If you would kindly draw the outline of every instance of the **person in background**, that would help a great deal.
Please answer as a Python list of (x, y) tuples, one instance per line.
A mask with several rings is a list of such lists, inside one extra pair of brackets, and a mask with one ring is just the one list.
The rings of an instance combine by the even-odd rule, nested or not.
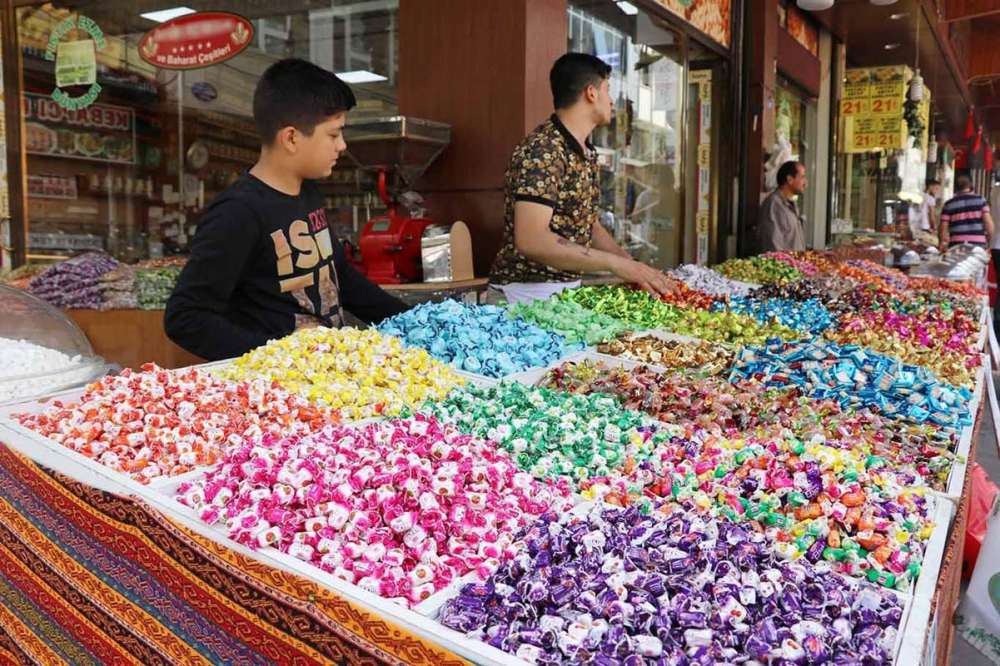
[(937, 236), (938, 232), (936, 216), (937, 196), (940, 186), (940, 182), (935, 179), (928, 179), (926, 183), (925, 192), (920, 205), (916, 213), (916, 220), (911, 220), (911, 229), (914, 239), (918, 239), (921, 233), (928, 233)]
[(253, 113), (262, 147), (258, 162), (215, 198), (197, 227), (189, 259), (168, 302), (164, 322), (167, 335), (181, 347), (209, 361), (232, 358), (303, 327), (342, 325), (344, 308), (368, 324), (407, 310), (407, 306), (375, 285), (349, 264), (340, 242), (331, 234), (322, 196), (314, 181), (329, 176), (346, 145), (343, 135), (346, 114), (356, 103), (351, 89), (334, 74), (302, 59), (285, 59), (272, 64), (260, 78), (253, 96)]
[(761, 254), (773, 251), (805, 251), (803, 222), (794, 199), (804, 194), (808, 183), (804, 164), (797, 161), (788, 161), (779, 168), (777, 175), (778, 186), (761, 204), (760, 221), (758, 232), (759, 250)]
[(985, 248), (990, 247), (994, 234), (994, 224), (990, 212), (990, 207), (986, 199), (972, 191), (972, 183), (969, 175), (961, 174), (955, 180), (956, 194), (944, 204), (940, 217), (941, 222), (939, 232), (941, 250), (946, 251), (949, 247), (964, 243), (969, 243)]
[(580, 53), (567, 53), (555, 62), (549, 76), (556, 112), (516, 147), (505, 176), (504, 237), (490, 272), (490, 301), (504, 299), (511, 303), (543, 298), (580, 284), (583, 273), (609, 272), (656, 295), (673, 291), (673, 284), (663, 273), (631, 258), (600, 223), (600, 167), (595, 150), (588, 138), (597, 127), (611, 123), (613, 106), (609, 85), (611, 68), (597, 57)]

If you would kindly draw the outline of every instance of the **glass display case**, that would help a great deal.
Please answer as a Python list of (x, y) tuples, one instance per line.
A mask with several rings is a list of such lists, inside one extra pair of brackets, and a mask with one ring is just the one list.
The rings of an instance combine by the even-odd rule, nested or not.
[(86, 384), (114, 369), (97, 355), (81, 329), (60, 310), (28, 293), (0, 284), (0, 403), (31, 398)]

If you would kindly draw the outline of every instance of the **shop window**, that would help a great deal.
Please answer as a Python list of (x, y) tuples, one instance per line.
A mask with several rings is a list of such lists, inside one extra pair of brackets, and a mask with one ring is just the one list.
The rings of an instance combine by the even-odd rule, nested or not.
[[(632, 15), (610, 0), (570, 2), (568, 50), (596, 54), (612, 67), (611, 88), (616, 104), (612, 125), (597, 129), (592, 139), (599, 153), (602, 169), (602, 222), (635, 258), (663, 269), (698, 259), (696, 218), (700, 211), (704, 228), (714, 216), (715, 201), (710, 180), (702, 183), (707, 209), (699, 211), (698, 188), (684, 190), (689, 177), (697, 179), (699, 142), (697, 116), (701, 108), (708, 109), (704, 130), (710, 135), (712, 85), (710, 76), (689, 81), (686, 40), (665, 18), (640, 10)], [(698, 90), (708, 91), (710, 99), (698, 103)], [(714, 160), (710, 139), (701, 148)], [(702, 244), (707, 255), (710, 244), (707, 232)], [(711, 168), (707, 165), (702, 177), (711, 178)], [(685, 109), (692, 94), (694, 106)]]
[[(245, 18), (253, 28), (247, 47), (235, 56), (195, 70), (159, 69), (145, 61), (139, 51), (144, 34), (159, 23), (142, 15), (177, 7), (176, 1), (85, 0), (71, 3), (46, 3), (17, 9), (17, 30), (23, 70), (27, 179), (28, 255), (34, 261), (57, 259), (87, 249), (101, 249), (127, 261), (185, 253), (202, 214), (216, 195), (255, 162), (259, 146), (252, 118), (252, 93), (259, 75), (278, 58), (301, 57), (342, 75), (351, 83), (360, 102), (354, 116), (396, 114), (398, 0), (332, 0), (283, 3), (184, 0), (193, 10), (232, 12)], [(377, 203), (368, 174), (358, 173), (344, 159), (330, 178), (321, 184), (333, 213), (336, 231), (351, 233)], [(84, 110), (65, 107), (91, 90), (99, 90)], [(54, 58), (46, 58), (53, 44), (58, 48)]]
[(816, 188), (821, 186), (816, 180), (816, 144), (817, 140), (816, 109), (815, 101), (786, 79), (779, 77), (775, 100), (775, 134), (771, 142), (772, 150), (779, 149), (787, 150), (788, 159), (799, 161), (805, 166), (808, 180), (810, 184), (805, 194), (796, 202), (800, 213), (807, 223), (816, 195)]

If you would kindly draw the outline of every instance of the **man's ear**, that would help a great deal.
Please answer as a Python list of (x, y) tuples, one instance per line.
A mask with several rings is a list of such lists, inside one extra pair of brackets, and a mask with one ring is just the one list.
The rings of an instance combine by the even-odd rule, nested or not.
[(583, 95), (587, 101), (593, 104), (597, 102), (599, 98), (600, 93), (598, 88), (590, 83), (584, 90)]

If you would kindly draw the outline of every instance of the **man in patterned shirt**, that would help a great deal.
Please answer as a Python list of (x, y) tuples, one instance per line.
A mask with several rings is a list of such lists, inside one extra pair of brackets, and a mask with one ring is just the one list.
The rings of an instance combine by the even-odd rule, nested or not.
[(600, 223), (600, 169), (593, 146), (588, 138), (595, 128), (611, 123), (613, 104), (609, 88), (610, 67), (596, 57), (580, 53), (568, 53), (557, 60), (549, 74), (556, 112), (533, 132), (515, 150), (505, 177), (505, 226), (503, 243), (490, 271), (491, 297), (495, 299), (501, 291), (509, 303), (547, 297), (564, 289), (578, 286), (583, 273), (609, 272), (656, 295), (674, 291), (671, 282), (663, 273), (632, 259)]

